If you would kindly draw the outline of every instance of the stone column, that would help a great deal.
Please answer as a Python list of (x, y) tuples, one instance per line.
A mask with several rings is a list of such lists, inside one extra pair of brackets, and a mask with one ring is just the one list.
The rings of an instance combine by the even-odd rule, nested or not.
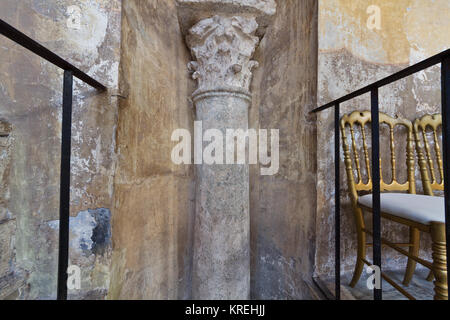
[[(275, 6), (273, 0), (211, 1), (178, 0), (178, 4), (185, 10), (179, 17), (186, 31), (186, 41), (194, 59), (188, 66), (198, 84), (198, 89), (193, 93), (192, 98), (196, 108), (197, 121), (202, 121), (202, 132), (211, 129), (219, 129), (225, 138), (227, 129), (248, 129), (248, 110), (251, 104), (251, 95), (249, 89), (252, 77), (252, 69), (259, 64), (251, 59), (260, 39), (257, 35), (262, 33), (258, 21), (262, 17), (274, 14)], [(196, 212), (194, 233), (193, 286), (193, 299), (250, 299), (250, 262), (249, 169), (248, 164), (199, 164), (196, 168)], [(201, 16), (193, 26), (185, 27), (183, 21), (195, 20), (193, 14)], [(261, 4), (270, 6), (261, 8)], [(224, 145), (224, 163), (226, 152)]]

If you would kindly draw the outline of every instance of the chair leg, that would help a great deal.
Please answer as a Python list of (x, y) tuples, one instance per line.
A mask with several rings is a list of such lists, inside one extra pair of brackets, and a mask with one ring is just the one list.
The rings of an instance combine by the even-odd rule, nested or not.
[(360, 208), (356, 218), (357, 232), (357, 246), (358, 244), (357, 253), (357, 259), (354, 272), (353, 277), (350, 284), (351, 287), (355, 287), (356, 284), (359, 280), (361, 276), (365, 264), (363, 260), (366, 258), (366, 234), (363, 230), (364, 222), (361, 209)]
[(441, 223), (436, 223), (432, 222), (431, 225), (432, 249), (433, 266), (433, 270), (435, 278), (434, 285), (435, 294), (434, 299), (437, 300), (448, 300), (447, 268), (446, 253), (446, 245), (445, 228), (445, 224)]
[[(411, 247), (409, 247), (409, 253), (417, 257), (419, 255), (420, 237), (420, 232), (417, 228), (411, 227), (410, 228), (410, 235), (409, 233)], [(410, 258), (408, 258), (407, 266), (403, 282), (404, 285), (407, 286), (410, 284), (416, 268), (416, 266), (417, 262)]]

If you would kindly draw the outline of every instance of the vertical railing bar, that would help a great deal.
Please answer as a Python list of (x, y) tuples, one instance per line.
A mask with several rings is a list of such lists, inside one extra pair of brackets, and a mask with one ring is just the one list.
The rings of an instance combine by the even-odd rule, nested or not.
[(70, 172), (71, 150), (71, 137), (72, 115), (73, 78), (73, 72), (69, 70), (64, 70), (63, 91), (62, 126), (61, 151), (60, 193), (60, 209), (59, 242), (58, 267), (57, 300), (67, 300), (67, 273), (69, 253), (69, 228), (70, 206)]
[(335, 106), (334, 118), (335, 132), (335, 296), (336, 300), (341, 300), (341, 291), (340, 286), (341, 286), (340, 245), (341, 241), (340, 234), (340, 129), (339, 125), (340, 117), (340, 106), (338, 102)]
[[(380, 161), (379, 154), (380, 156), (379, 147), (379, 100), (378, 87), (371, 90), (371, 120), (372, 142), (372, 180), (373, 186), (372, 195), (373, 205), (372, 203), (373, 219), (373, 261), (374, 265), (379, 267), (381, 272), (381, 226), (380, 203)], [(382, 289), (374, 287), (374, 300), (382, 300)]]
[(449, 257), (450, 247), (450, 178), (450, 56), (448, 56), (443, 58), (441, 68), (441, 81), (442, 103), (442, 132), (444, 161), (444, 187), (445, 209), (446, 248), (447, 270), (448, 289), (450, 287), (450, 277), (448, 277), (448, 270), (450, 270), (450, 261)]

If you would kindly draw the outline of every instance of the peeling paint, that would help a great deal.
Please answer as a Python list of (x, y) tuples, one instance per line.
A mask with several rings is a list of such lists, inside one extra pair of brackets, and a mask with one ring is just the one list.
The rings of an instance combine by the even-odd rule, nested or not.
[[(20, 299), (48, 299), (54, 297), (56, 284), (58, 239), (56, 230), (51, 228), (58, 217), (59, 201), (62, 71), (5, 38), (0, 38), (0, 94), (1, 98), (0, 117), (8, 119), (16, 127), (15, 136), (17, 148), (11, 153), (12, 163), (10, 184), (11, 196), (8, 211), (14, 213), (17, 223), (15, 246), (17, 265), (29, 273), (26, 290), (21, 293)], [(117, 99), (111, 99), (108, 92), (98, 92), (76, 79), (74, 85), (72, 140), (71, 209), (74, 226), (72, 244), (70, 255), (71, 262), (80, 266), (83, 274), (82, 290), (76, 294), (79, 299), (86, 296), (99, 298), (109, 286), (109, 255), (111, 246), (105, 237), (103, 245), (98, 246), (92, 237), (96, 238), (96, 228), (91, 229), (93, 222), (99, 228), (100, 224), (87, 214), (88, 208), (108, 208), (112, 207), (115, 152), (115, 141), (117, 114)], [(117, 90), (120, 54), (121, 20), (121, 0), (2, 0), (0, 18), (11, 24), (106, 85), (112, 90)], [(71, 5), (80, 8), (80, 28), (67, 27)]]

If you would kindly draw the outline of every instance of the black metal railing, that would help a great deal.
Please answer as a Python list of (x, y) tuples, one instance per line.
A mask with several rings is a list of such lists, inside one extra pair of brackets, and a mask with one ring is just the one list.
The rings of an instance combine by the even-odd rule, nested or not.
[[(372, 160), (373, 202), (372, 206), (373, 210), (373, 265), (377, 266), (381, 269), (381, 226), (380, 203), (380, 177), (379, 154), (379, 88), (399, 80), (437, 64), (441, 64), (441, 68), (442, 116), (443, 122), (442, 126), (444, 157), (444, 183), (446, 244), (447, 264), (447, 270), (450, 270), (450, 261), (449, 257), (450, 247), (450, 131), (450, 49), (449, 49), (387, 77), (362, 88), (313, 110), (312, 113), (317, 113), (330, 108), (334, 108), (335, 114), (334, 118), (335, 132), (335, 287), (335, 298), (340, 301), (340, 185), (339, 181), (340, 173), (340, 133), (339, 129), (340, 113), (340, 106), (342, 103), (364, 94), (371, 92), (371, 113), (372, 119), (371, 123), (372, 135)], [(374, 288), (374, 300), (382, 300), (382, 289)], [(450, 289), (450, 277), (448, 277), (448, 286)]]
[(106, 87), (51, 51), (13, 27), (4, 21), (0, 19), (0, 33), (11, 40), (34, 53), (42, 58), (64, 70), (63, 85), (62, 124), (61, 151), (60, 195), (60, 215), (59, 238), (58, 267), (57, 296), (57, 300), (67, 300), (67, 273), (69, 253), (69, 227), (70, 205), (70, 177), (72, 112), (73, 77), (77, 78), (98, 90), (105, 91)]

